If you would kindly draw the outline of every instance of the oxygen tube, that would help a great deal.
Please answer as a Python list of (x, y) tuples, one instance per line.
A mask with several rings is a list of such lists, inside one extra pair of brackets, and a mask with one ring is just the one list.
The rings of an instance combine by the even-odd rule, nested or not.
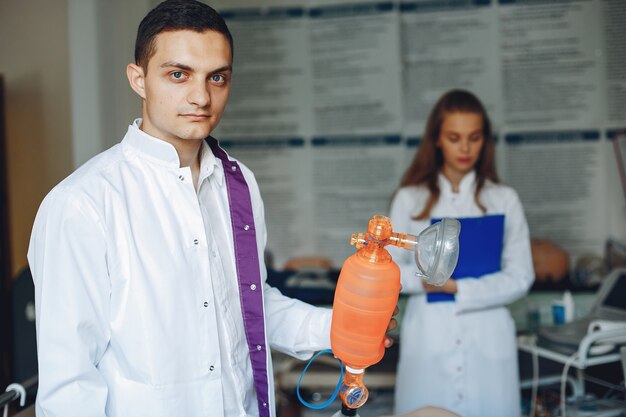
[(303, 378), (307, 371), (309, 367), (317, 357), (323, 354), (333, 354), (332, 350), (328, 349), (321, 351), (314, 355), (305, 367), (298, 381), (296, 388), (296, 393), (299, 400), (302, 404), (311, 409), (320, 410), (318, 409), (323, 409), (330, 405), (334, 401), (338, 394), (341, 387), (344, 374), (344, 368), (343, 364), (341, 360), (337, 358), (340, 366), (340, 376), (338, 382), (334, 391), (330, 398), (325, 402), (321, 404), (312, 404), (305, 401), (301, 395), (300, 390), (300, 386)]
[[(391, 245), (414, 251), (419, 272), (415, 274), (435, 285), (443, 285), (451, 275), (458, 258), (458, 236), (460, 232), (460, 223), (454, 219), (444, 219), (426, 229), (418, 236), (393, 232), (390, 218), (377, 214), (369, 221), (366, 234), (352, 235), (350, 244), (356, 246), (357, 252), (347, 258), (341, 270), (335, 291), (331, 329), (331, 350), (322, 351), (316, 354), (305, 367), (296, 388), (298, 397), (302, 404), (313, 409), (323, 409), (332, 403), (338, 394), (342, 401), (342, 415), (351, 416), (356, 414), (355, 410), (364, 405), (368, 398), (368, 391), (363, 381), (366, 368), (377, 363), (383, 358), (385, 350), (384, 341), (387, 328), (396, 307), (401, 287), (400, 280), (400, 270), (384, 246)], [(310, 365), (318, 356), (326, 353), (334, 355), (340, 363), (341, 375), (338, 383), (330, 399), (319, 405), (305, 402), (300, 393), (300, 384)]]

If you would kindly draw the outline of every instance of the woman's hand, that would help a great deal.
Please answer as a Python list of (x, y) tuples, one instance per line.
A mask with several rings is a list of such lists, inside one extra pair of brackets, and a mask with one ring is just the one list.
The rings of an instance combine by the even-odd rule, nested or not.
[(457, 285), (455, 279), (448, 279), (443, 286), (436, 286), (428, 283), (424, 281), (422, 282), (425, 292), (429, 293), (436, 292), (441, 292), (446, 293), (453, 294), (457, 293)]

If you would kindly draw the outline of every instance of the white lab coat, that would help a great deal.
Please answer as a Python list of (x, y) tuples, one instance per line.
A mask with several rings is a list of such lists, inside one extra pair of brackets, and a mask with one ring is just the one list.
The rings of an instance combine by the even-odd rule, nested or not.
[[(521, 204), (515, 191), (509, 187), (487, 182), (481, 193), (481, 201), (489, 214), (505, 214), (505, 220), (501, 270), (475, 279), (470, 278), (457, 280), (458, 290), (455, 302), (427, 303), (421, 280), (413, 275), (417, 270), (411, 252), (396, 248), (389, 249), (394, 259), (401, 266), (403, 292), (410, 294), (401, 323), (400, 350), (395, 397), (396, 401), (396, 413), (405, 413), (427, 405), (442, 407), (466, 417), (515, 417), (520, 415), (519, 382), (515, 327), (506, 305), (525, 295), (534, 280), (528, 228)], [(475, 173), (471, 172), (461, 180), (459, 193), (453, 193), (450, 183), (443, 175), (439, 175), (440, 197), (431, 214), (431, 218), (482, 216), (482, 212), (474, 201)], [(392, 203), (390, 216), (395, 230), (416, 235), (431, 224), (429, 220), (415, 221), (410, 218), (422, 211), (429, 192), (423, 187), (406, 187), (399, 190)]]
[[(189, 416), (234, 417), (243, 414), (258, 415), (237, 289), (229, 209), (221, 162), (204, 150), (200, 178), (212, 183), (204, 202), (194, 190), (190, 168), (181, 168), (175, 148), (138, 130), (139, 119), (129, 130), (122, 142), (89, 161), (51, 191), (42, 204), (34, 225), (28, 255), (36, 290), (36, 316), (39, 363), (39, 385), (36, 409), (38, 417), (156, 417)], [(303, 359), (319, 349), (329, 348), (331, 312), (283, 296), (266, 284), (263, 289), (266, 345)], [(263, 205), (253, 173), (240, 164), (250, 189), (262, 283), (266, 277), (263, 253), (266, 240)], [(201, 211), (207, 211), (211, 219), (223, 219), (229, 234), (215, 229), (220, 220), (212, 220), (215, 239), (208, 236)], [(271, 416), (275, 415), (270, 349), (266, 352)], [(229, 297), (215, 270), (224, 266), (220, 273), (233, 285), (235, 297)], [(224, 416), (226, 410), (239, 410)]]

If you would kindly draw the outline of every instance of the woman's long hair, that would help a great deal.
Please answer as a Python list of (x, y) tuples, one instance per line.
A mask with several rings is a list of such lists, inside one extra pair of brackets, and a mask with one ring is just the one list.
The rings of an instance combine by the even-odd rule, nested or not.
[(446, 115), (454, 112), (471, 113), (479, 114), (482, 119), (484, 142), (478, 159), (474, 168), (476, 172), (476, 189), (474, 197), (477, 204), (483, 212), (487, 211), (480, 201), (479, 195), (487, 179), (499, 183), (495, 165), (495, 154), (491, 123), (484, 107), (480, 100), (473, 94), (466, 90), (455, 89), (444, 94), (433, 107), (427, 121), (423, 138), (418, 151), (409, 167), (404, 174), (400, 183), (400, 187), (415, 185), (422, 185), (428, 188), (430, 195), (423, 209), (414, 219), (421, 220), (428, 218), (433, 207), (440, 197), (440, 190), (438, 184), (438, 176), (444, 162), (442, 151), (437, 145), (443, 120)]

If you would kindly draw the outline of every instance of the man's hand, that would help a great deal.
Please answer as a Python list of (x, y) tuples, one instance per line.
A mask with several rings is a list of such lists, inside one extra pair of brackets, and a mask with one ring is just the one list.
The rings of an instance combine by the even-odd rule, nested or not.
[[(398, 306), (396, 304), (392, 317), (390, 321), (387, 329), (387, 333), (396, 328), (397, 328), (397, 320), (393, 317), (398, 314), (399, 310)], [(387, 348), (391, 347), (394, 343), (394, 341), (391, 337), (387, 336), (386, 335), (384, 342), (385, 347)]]
[(455, 279), (450, 279), (442, 286), (436, 286), (428, 283), (424, 281), (422, 282), (425, 292), (429, 293), (436, 292), (441, 292), (446, 293), (453, 294), (457, 293), (457, 285)]

